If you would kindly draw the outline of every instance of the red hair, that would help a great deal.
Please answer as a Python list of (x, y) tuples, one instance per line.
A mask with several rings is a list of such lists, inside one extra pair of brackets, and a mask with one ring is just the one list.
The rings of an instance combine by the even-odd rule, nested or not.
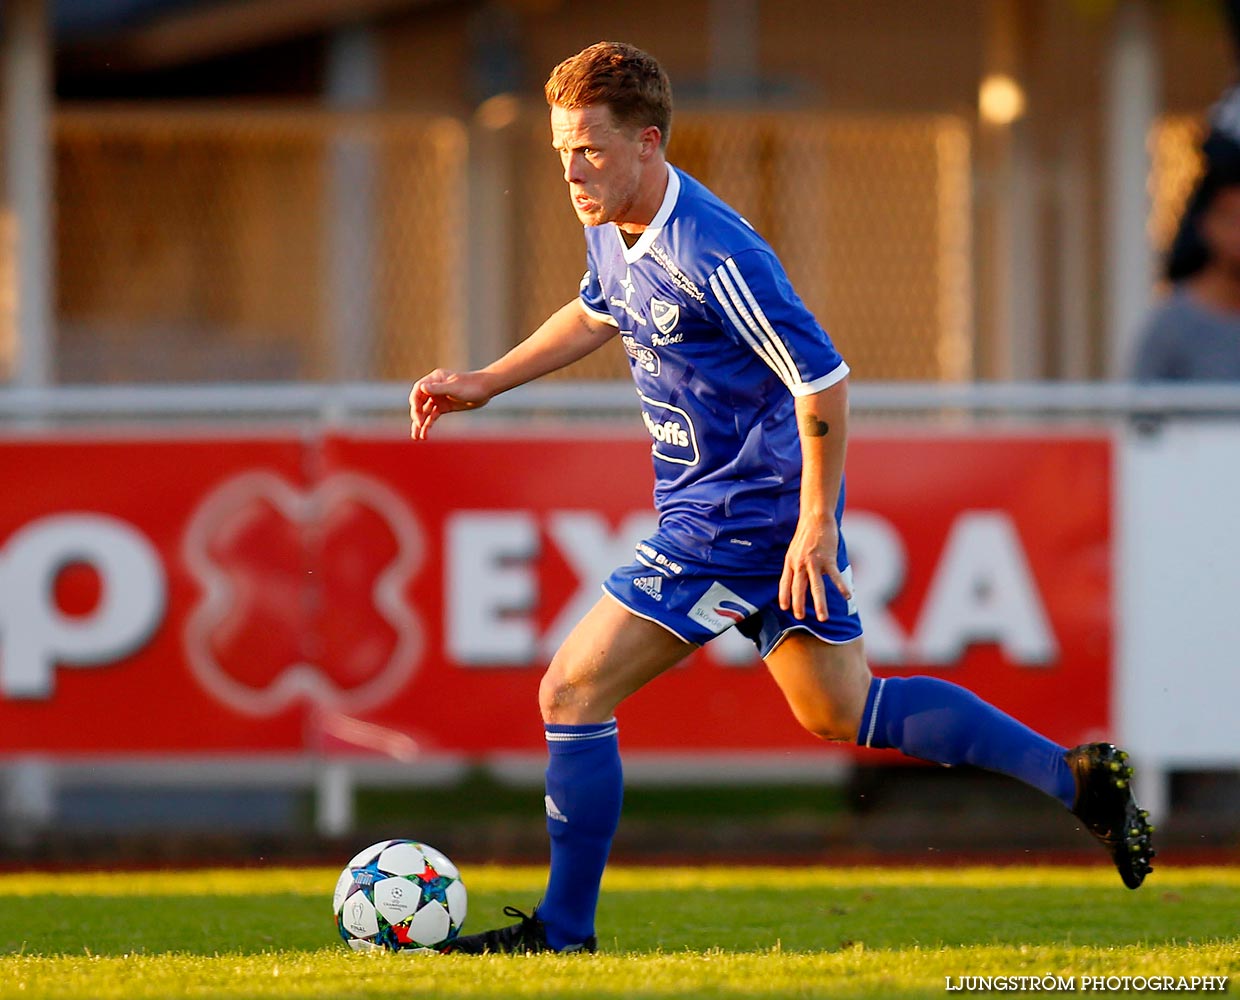
[(631, 45), (618, 42), (599, 42), (568, 58), (555, 67), (545, 85), (547, 104), (573, 110), (594, 106), (608, 106), (617, 124), (629, 128), (658, 127), (661, 133), (661, 145), (666, 146), (670, 131), (672, 100), (670, 81), (658, 62), (647, 53)]

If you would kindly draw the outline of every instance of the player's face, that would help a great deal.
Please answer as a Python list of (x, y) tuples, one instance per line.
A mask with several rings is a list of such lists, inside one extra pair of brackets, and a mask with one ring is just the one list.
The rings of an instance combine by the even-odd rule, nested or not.
[(552, 106), (550, 115), (554, 149), (559, 153), (574, 210), (583, 224), (593, 226), (607, 223), (644, 222), (650, 221), (631, 219), (630, 214), (639, 194), (643, 163), (648, 159), (650, 144), (649, 130), (633, 130), (616, 126), (609, 106), (597, 106), (575, 109)]
[(1211, 203), (1203, 220), (1202, 232), (1213, 260), (1233, 275), (1240, 275), (1240, 186), (1228, 186), (1219, 191)]

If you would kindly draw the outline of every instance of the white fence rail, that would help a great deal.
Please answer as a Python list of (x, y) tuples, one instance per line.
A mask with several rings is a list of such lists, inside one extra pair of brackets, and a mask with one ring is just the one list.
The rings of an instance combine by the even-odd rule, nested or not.
[[(297, 417), (338, 421), (405, 412), (410, 384), (394, 382), (359, 382), (355, 383), (282, 383), (78, 385), (0, 388), (0, 421), (14, 421), (146, 418), (155, 417)], [(978, 383), (862, 382), (852, 383), (851, 398), (854, 412), (921, 413), (928, 411), (1055, 416), (1119, 416), (1167, 414), (1240, 416), (1240, 384), (1157, 384), (1077, 382)], [(486, 412), (519, 418), (534, 413), (573, 416), (634, 412), (634, 391), (630, 382), (563, 381), (528, 384), (493, 400)]]

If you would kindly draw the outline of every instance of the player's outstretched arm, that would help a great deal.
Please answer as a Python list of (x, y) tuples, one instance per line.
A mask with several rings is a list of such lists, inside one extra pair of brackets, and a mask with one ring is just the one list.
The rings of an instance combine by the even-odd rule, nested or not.
[(803, 460), (799, 521), (786, 555), (779, 591), (780, 607), (792, 610), (796, 618), (804, 618), (807, 610), (806, 593), (810, 595), (813, 610), (818, 620), (826, 621), (827, 611), (824, 575), (845, 598), (851, 598), (851, 592), (837, 565), (839, 535), (835, 514), (842, 482), (847, 435), (848, 410), (847, 377), (820, 392), (796, 398), (795, 403)]
[(425, 439), (434, 423), (445, 413), (479, 408), (501, 393), (563, 367), (589, 354), (616, 333), (616, 328), (585, 313), (579, 299), (573, 299), (550, 317), (529, 337), (491, 365), (477, 371), (461, 372), (437, 369), (417, 380), (409, 395), (412, 436), (415, 440)]

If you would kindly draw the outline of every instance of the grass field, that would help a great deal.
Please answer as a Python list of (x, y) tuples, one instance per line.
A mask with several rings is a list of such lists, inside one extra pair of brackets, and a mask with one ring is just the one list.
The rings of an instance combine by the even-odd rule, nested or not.
[[(1109, 868), (866, 869), (713, 867), (709, 868), (617, 868), (608, 873), (599, 919), (601, 953), (596, 956), (401, 956), (353, 954), (335, 936), (329, 902), (337, 871), (324, 869), (222, 870), (158, 873), (0, 875), (0, 997), (33, 998), (362, 998), (636, 998), (923, 997), (970, 992), (960, 977), (1060, 977), (1077, 992), (1104, 993), (1082, 977), (1240, 975), (1240, 869), (1206, 868), (1159, 869), (1140, 892), (1127, 892)], [(544, 877), (540, 869), (464, 866), (471, 899), (468, 931), (498, 924), (503, 904), (535, 902)]]

